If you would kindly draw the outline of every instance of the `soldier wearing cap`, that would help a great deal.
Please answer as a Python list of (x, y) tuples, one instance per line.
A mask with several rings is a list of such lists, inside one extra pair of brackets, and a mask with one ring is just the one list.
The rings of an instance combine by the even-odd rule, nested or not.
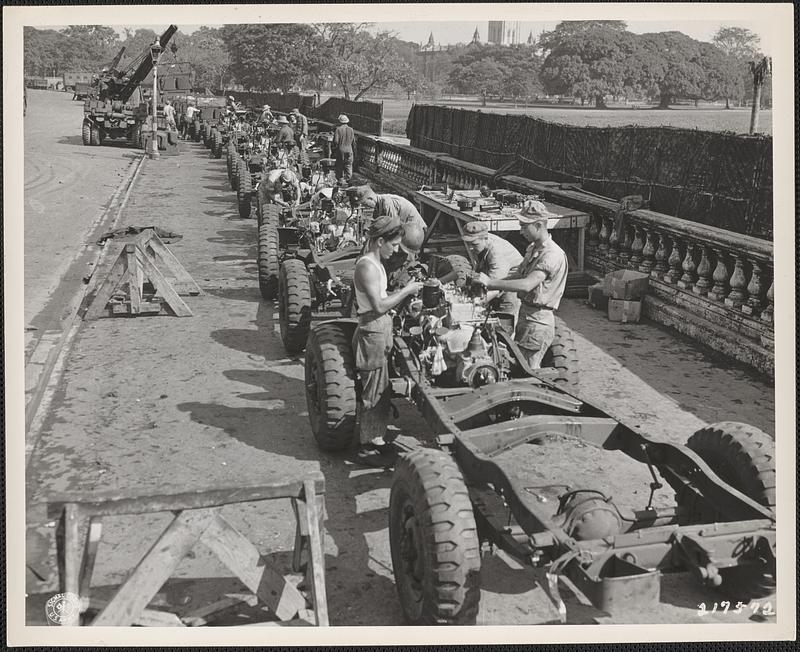
[(301, 151), (305, 151), (308, 134), (308, 119), (302, 114), (298, 108), (294, 108), (291, 113), (295, 120), (294, 123), (294, 132), (295, 142)]
[(422, 282), (411, 282), (401, 289), (391, 294), (387, 293), (387, 276), (383, 262), (399, 249), (404, 231), (400, 221), (397, 217), (377, 216), (368, 227), (365, 253), (357, 260), (354, 275), (354, 290), (358, 324), (353, 339), (356, 366), (360, 380), (360, 392), (358, 406), (358, 426), (359, 446), (356, 457), (369, 465), (386, 466), (387, 444), (386, 432), (390, 407), (390, 387), (388, 367), (388, 358), (393, 346), (393, 321), (390, 312), (408, 297), (416, 294), (421, 290)]
[(257, 122), (263, 124), (267, 124), (271, 123), (273, 119), (273, 115), (271, 111), (271, 106), (265, 103), (262, 107), (262, 111)]
[(288, 169), (275, 169), (268, 172), (266, 178), (259, 186), (259, 192), (262, 204), (269, 203), (274, 203), (283, 206), (296, 206), (300, 204), (301, 190), (299, 180), (294, 172)]
[(552, 239), (547, 228), (547, 218), (558, 216), (547, 210), (541, 201), (528, 200), (519, 216), (521, 234), (530, 242), (519, 268), (504, 279), (494, 280), (483, 272), (475, 279), (489, 290), (511, 291), (516, 292), (521, 300), (519, 315), (515, 331), (515, 340), (532, 368), (540, 368), (542, 359), (554, 337), (555, 329), (554, 311), (558, 308), (565, 289), (568, 267), (566, 254)]
[(353, 129), (349, 125), (349, 119), (346, 115), (342, 114), (338, 118), (338, 125), (334, 131), (332, 144), (336, 161), (335, 170), (336, 177), (338, 182), (345, 185), (349, 183), (353, 173), (354, 148), (355, 136)]
[[(489, 233), (489, 226), (484, 222), (474, 221), (465, 225), (461, 236), (473, 258), (475, 272), (486, 274), (488, 278), (496, 280), (506, 278), (517, 269), (523, 258), (517, 249), (508, 241), (494, 234)], [(511, 291), (490, 290), (482, 302), (487, 305), (498, 297), (496, 311), (511, 314), (516, 321), (520, 303), (516, 293)]]
[(412, 223), (418, 231), (422, 231), (424, 238), (427, 226), (414, 204), (407, 199), (398, 195), (390, 194), (376, 194), (368, 184), (359, 186), (352, 186), (345, 189), (352, 205), (372, 209), (374, 215), (388, 215), (398, 217), (406, 228)]
[(291, 146), (292, 149), (295, 145), (294, 132), (286, 117), (282, 115), (277, 117), (276, 121), (280, 126), (279, 130), (276, 135), (274, 141), (278, 145), (284, 147)]

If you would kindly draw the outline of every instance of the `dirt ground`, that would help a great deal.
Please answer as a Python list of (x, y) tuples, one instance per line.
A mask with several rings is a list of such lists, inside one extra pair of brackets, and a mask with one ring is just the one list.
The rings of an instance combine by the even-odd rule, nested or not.
[(25, 326), (37, 328), (26, 333), (26, 346), (60, 317), (63, 304), (48, 305), (56, 290), (66, 277), (74, 293), (89, 269), (72, 269), (72, 264), (87, 243), (91, 242), (96, 221), (105, 208), (110, 197), (137, 156), (133, 150), (117, 146), (83, 147), (80, 134), (83, 115), (83, 102), (72, 101), (73, 93), (29, 89), (27, 113), (24, 124), (24, 183), (25, 203), (24, 226)]
[[(156, 225), (184, 236), (169, 247), (204, 291), (202, 296), (185, 298), (194, 316), (103, 319), (85, 323), (76, 340), (28, 472), (29, 523), (28, 551), (29, 575), (28, 622), (44, 623), (43, 602), (54, 592), (52, 527), (44, 527), (40, 503), (62, 492), (120, 491), (140, 495), (232, 486), (291, 478), (319, 468), (325, 475), (327, 514), (325, 544), (328, 603), (332, 625), (401, 625), (402, 617), (392, 577), (387, 527), (387, 509), (392, 473), (354, 467), (342, 455), (322, 453), (315, 445), (307, 419), (302, 360), (286, 358), (277, 330), (277, 306), (261, 301), (257, 285), (255, 221), (239, 219), (222, 160), (210, 159), (202, 145), (182, 143), (180, 156), (146, 161), (121, 225)], [(567, 300), (560, 314), (577, 333), (583, 368), (582, 384), (621, 416), (640, 424), (643, 432), (681, 443), (697, 428), (717, 419), (748, 421), (774, 434), (774, 390), (764, 379), (709, 357), (705, 351), (650, 324), (616, 326), (578, 300)], [(617, 455), (567, 441), (519, 447), (506, 461), (534, 486), (556, 482), (598, 488), (642, 508), (647, 501), (648, 471)], [(556, 612), (531, 573), (495, 557), (483, 560), (480, 625), (555, 623)], [(163, 528), (167, 519), (162, 513), (148, 518), (108, 518), (93, 578), (100, 593), (121, 582)], [(287, 501), (270, 501), (226, 508), (226, 515), (272, 561), (288, 571), (295, 527)], [(216, 559), (198, 548), (159, 594), (159, 601), (180, 611), (242, 590)], [(715, 594), (697, 586), (687, 573), (663, 577), (661, 604), (613, 621), (651, 623), (743, 622), (749, 614), (699, 617), (697, 604), (713, 602)], [(410, 406), (402, 406), (398, 425), (405, 443), (428, 442), (431, 433)], [(570, 623), (592, 622), (603, 615), (566, 594)], [(254, 614), (240, 613), (238, 623)]]

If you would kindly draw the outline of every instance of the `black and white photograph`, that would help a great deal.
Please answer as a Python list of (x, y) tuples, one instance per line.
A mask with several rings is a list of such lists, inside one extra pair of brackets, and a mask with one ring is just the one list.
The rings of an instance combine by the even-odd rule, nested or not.
[(794, 6), (788, 3), (440, 4), (4, 6), (3, 15), (5, 374), (9, 645), (217, 645), (796, 640), (796, 461), (794, 119)]

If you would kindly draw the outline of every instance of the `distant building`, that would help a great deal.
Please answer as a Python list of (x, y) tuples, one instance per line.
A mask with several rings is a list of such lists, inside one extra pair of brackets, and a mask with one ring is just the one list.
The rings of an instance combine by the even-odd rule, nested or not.
[(487, 40), (490, 44), (501, 45), (514, 45), (520, 43), (519, 30), (519, 21), (488, 21), (488, 31)]
[(447, 53), (451, 47), (447, 46), (437, 45), (431, 31), (428, 41), (425, 45), (421, 45), (417, 53), (421, 61), (422, 76), (429, 82), (435, 82), (440, 80), (443, 74), (442, 65), (442, 54)]

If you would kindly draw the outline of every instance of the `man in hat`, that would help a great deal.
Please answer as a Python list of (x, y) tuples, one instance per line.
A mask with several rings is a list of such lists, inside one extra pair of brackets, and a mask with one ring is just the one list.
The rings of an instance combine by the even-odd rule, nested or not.
[(353, 173), (354, 147), (355, 135), (353, 130), (349, 125), (349, 119), (346, 115), (342, 114), (338, 118), (338, 125), (334, 131), (333, 142), (332, 142), (336, 163), (335, 172), (338, 183), (345, 185), (349, 183)]
[(270, 105), (264, 104), (262, 107), (262, 111), (258, 119), (258, 123), (263, 124), (269, 124), (273, 121), (273, 116)]
[(390, 387), (388, 367), (388, 359), (393, 347), (393, 320), (389, 312), (407, 298), (418, 293), (422, 287), (421, 282), (411, 282), (398, 291), (387, 294), (387, 277), (383, 262), (397, 252), (404, 232), (399, 218), (387, 216), (377, 216), (371, 223), (367, 233), (368, 239), (364, 254), (357, 260), (354, 273), (354, 290), (358, 324), (353, 339), (356, 366), (360, 380), (358, 411), (358, 460), (372, 466), (389, 466), (392, 462), (391, 449), (386, 447), (392, 442), (386, 436), (390, 406)]
[(305, 151), (308, 134), (308, 121), (305, 115), (301, 115), (299, 108), (293, 108), (291, 114), (295, 117), (294, 126), (294, 134), (297, 145), (301, 151)]
[(519, 315), (515, 330), (515, 339), (530, 366), (535, 369), (540, 368), (542, 359), (554, 337), (555, 329), (554, 311), (558, 308), (565, 289), (568, 267), (566, 253), (552, 240), (547, 227), (548, 218), (558, 216), (547, 210), (543, 202), (530, 200), (525, 202), (519, 218), (521, 234), (530, 242), (522, 261), (516, 270), (504, 279), (491, 279), (486, 273), (481, 273), (475, 278), (489, 290), (495, 290), (516, 292), (521, 300)]
[(190, 99), (187, 103), (183, 121), (183, 134), (184, 139), (188, 137), (189, 132), (193, 125), (194, 117), (198, 110), (195, 106), (194, 100)]
[[(475, 272), (485, 274), (488, 278), (496, 280), (506, 278), (517, 269), (523, 258), (517, 249), (508, 241), (494, 234), (489, 233), (488, 223), (478, 221), (467, 223), (463, 228), (462, 238), (473, 259)], [(490, 290), (482, 301), (486, 305), (498, 298), (496, 311), (514, 315), (515, 321), (519, 310), (520, 302), (515, 292), (511, 291)]]
[(259, 193), (262, 204), (269, 203), (274, 203), (286, 207), (299, 205), (301, 196), (301, 192), (300, 183), (296, 175), (292, 170), (286, 169), (275, 169), (268, 172), (266, 177), (259, 186)]
[(345, 191), (354, 207), (361, 206), (367, 209), (373, 209), (373, 215), (387, 215), (399, 217), (404, 226), (413, 224), (425, 234), (427, 226), (414, 204), (407, 199), (398, 195), (390, 194), (376, 194), (369, 185), (350, 186)]
[(277, 124), (281, 126), (275, 137), (274, 141), (277, 145), (285, 147), (290, 145), (293, 149), (295, 143), (294, 136), (294, 132), (286, 117), (282, 115), (279, 115), (276, 120)]

